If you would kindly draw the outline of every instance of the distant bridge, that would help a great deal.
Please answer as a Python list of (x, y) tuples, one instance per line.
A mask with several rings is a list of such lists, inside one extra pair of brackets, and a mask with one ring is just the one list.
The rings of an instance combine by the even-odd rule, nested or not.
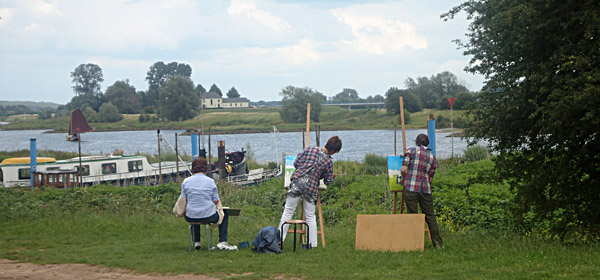
[(350, 111), (353, 107), (354, 109), (371, 108), (376, 108), (383, 109), (386, 103), (382, 102), (368, 102), (366, 103), (346, 103), (326, 104), (322, 104), (325, 106), (336, 106), (348, 108)]

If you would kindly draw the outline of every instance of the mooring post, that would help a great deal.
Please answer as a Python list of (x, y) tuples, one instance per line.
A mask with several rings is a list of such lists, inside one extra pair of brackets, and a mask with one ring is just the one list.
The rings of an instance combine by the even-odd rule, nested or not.
[(436, 133), (435, 128), (436, 128), (434, 115), (430, 113), (429, 118), (427, 125), (428, 129), (429, 145), (428, 147), (431, 149), (433, 154), (437, 157), (436, 148)]
[(211, 159), (211, 130), (209, 127), (208, 136), (208, 156), (207, 160), (208, 166), (208, 171), (209, 177), (213, 178), (212, 177)]
[(157, 130), (158, 148), (158, 155), (159, 173), (159, 184), (162, 184), (162, 171), (161, 158), (161, 154), (160, 141), (161, 143), (160, 134), (160, 129)]
[(192, 154), (192, 160), (195, 160), (198, 156), (198, 136), (196, 133), (192, 133), (191, 136)]
[(177, 177), (176, 175), (177, 180), (177, 184), (179, 184), (180, 177), (179, 170), (179, 161), (178, 144), (178, 133), (175, 133), (175, 144), (176, 162), (176, 169)]
[(225, 179), (227, 171), (226, 172), (225, 163), (225, 142), (223, 141), (218, 141), (218, 158), (219, 174), (219, 178), (223, 180), (224, 179)]
[(34, 172), (36, 172), (37, 168), (37, 157), (36, 142), (36, 138), (31, 138), (30, 141), (30, 180), (31, 188), (34, 188)]

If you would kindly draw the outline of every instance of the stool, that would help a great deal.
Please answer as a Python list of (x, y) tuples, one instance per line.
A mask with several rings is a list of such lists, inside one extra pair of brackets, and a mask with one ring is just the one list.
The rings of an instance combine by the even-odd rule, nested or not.
[[(281, 249), (283, 249), (283, 229), (284, 225), (289, 224), (293, 224), (294, 226), (294, 240), (293, 244), (294, 248), (293, 250), (295, 253), (296, 247), (296, 238), (297, 226), (298, 224), (302, 224), (306, 226), (306, 231), (300, 231), (300, 233), (308, 233), (309, 231), (309, 227), (306, 221), (304, 220), (286, 220), (282, 225), (280, 230), (281, 238)], [(309, 234), (306, 234), (307, 238), (307, 246), (310, 246)]]
[(193, 225), (204, 225), (206, 226), (207, 234), (207, 250), (210, 251), (212, 247), (212, 224), (210, 223), (193, 222), (189, 222), (189, 232), (188, 247), (188, 251), (190, 252), (192, 251), (193, 239)]

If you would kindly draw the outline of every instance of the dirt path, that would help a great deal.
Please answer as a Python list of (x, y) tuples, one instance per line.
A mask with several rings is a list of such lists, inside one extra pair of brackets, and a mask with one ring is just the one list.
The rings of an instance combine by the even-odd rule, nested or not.
[(99, 279), (114, 279), (137, 280), (170, 279), (218, 279), (200, 275), (184, 274), (171, 276), (159, 275), (137, 274), (133, 271), (122, 269), (114, 269), (98, 266), (92, 266), (84, 264), (58, 264), (40, 265), (29, 263), (18, 263), (20, 262), (4, 259), (0, 259), (0, 279), (31, 279), (35, 280), (42, 279), (65, 279), (63, 280), (80, 279), (92, 280)]

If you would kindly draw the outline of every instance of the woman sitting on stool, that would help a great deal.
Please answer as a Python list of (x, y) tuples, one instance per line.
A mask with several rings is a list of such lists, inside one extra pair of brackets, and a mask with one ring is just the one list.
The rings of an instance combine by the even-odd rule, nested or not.
[[(207, 162), (204, 158), (200, 157), (192, 161), (192, 168), (194, 175), (185, 179), (182, 184), (181, 196), (187, 199), (185, 217), (186, 221), (190, 222), (211, 223), (216, 224), (219, 220), (219, 215), (216, 206), (219, 202), (218, 190), (214, 180), (204, 175), (208, 170)], [(237, 246), (232, 246), (227, 243), (228, 222), (228, 216), (226, 212), (219, 227), (219, 242), (216, 247), (221, 250), (237, 250)], [(194, 239), (194, 245), (196, 250), (201, 249), (200, 236), (200, 225), (194, 224), (192, 227)]]

